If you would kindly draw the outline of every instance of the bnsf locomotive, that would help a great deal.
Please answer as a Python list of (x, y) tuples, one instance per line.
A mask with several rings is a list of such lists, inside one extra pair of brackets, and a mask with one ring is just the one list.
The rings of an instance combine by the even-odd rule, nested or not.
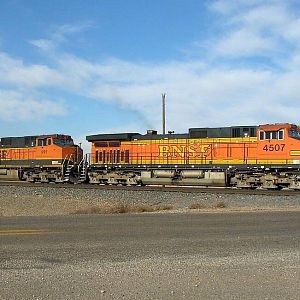
[(81, 148), (74, 144), (72, 138), (66, 135), (49, 135), (1, 138), (0, 155), (0, 179), (13, 179), (26, 180), (32, 182), (70, 182), (74, 183), (87, 182), (95, 184), (151, 185), (232, 186), (242, 188), (256, 188), (279, 189), (283, 188), (300, 189), (300, 128), (294, 124), (271, 124), (256, 126), (239, 126), (215, 128), (190, 128), (187, 134), (157, 134), (155, 130), (150, 130), (144, 135), (136, 133), (102, 134), (87, 136), (87, 140), (91, 143), (91, 153), (84, 155)]
[(257, 126), (239, 126), (215, 128), (190, 128), (187, 134), (171, 134), (161, 135), (154, 131), (149, 131), (144, 135), (136, 133), (102, 134), (87, 136), (87, 140), (91, 143), (91, 153), (89, 159), (89, 166), (87, 170), (87, 177), (90, 183), (106, 184), (183, 185), (218, 186), (234, 186), (242, 188), (257, 188), (278, 189), (283, 188), (300, 189), (300, 128), (292, 124), (269, 124)]
[(7, 180), (26, 180), (30, 182), (55, 182), (59, 183), (64, 182), (76, 182), (80, 176), (81, 167), (80, 165), (83, 159), (83, 152), (81, 148), (75, 145), (71, 137), (67, 135), (56, 135), (29, 136), (19, 137), (5, 137), (0, 139), (0, 179)]

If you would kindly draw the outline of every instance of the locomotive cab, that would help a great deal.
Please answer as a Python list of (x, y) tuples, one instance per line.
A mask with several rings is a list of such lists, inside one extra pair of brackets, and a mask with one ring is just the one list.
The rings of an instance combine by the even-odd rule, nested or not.
[(286, 124), (271, 124), (263, 125), (259, 126), (258, 131), (258, 154), (266, 160), (261, 163), (273, 164), (281, 164), (292, 165), (299, 164), (300, 154), (300, 127), (292, 124), (284, 123)]
[[(50, 158), (59, 158), (58, 163), (61, 164), (64, 160), (68, 160), (75, 164), (80, 163), (83, 157), (83, 151), (79, 146), (75, 145), (73, 139), (68, 135), (61, 135), (55, 134), (57, 135), (46, 135), (37, 137), (36, 142), (37, 151), (43, 159)], [(53, 165), (58, 160), (54, 160), (52, 163)]]

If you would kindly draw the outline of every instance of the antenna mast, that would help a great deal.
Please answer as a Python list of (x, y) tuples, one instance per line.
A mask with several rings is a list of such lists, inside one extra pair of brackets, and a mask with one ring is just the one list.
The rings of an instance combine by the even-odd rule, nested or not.
[(166, 103), (165, 101), (166, 95), (164, 92), (162, 95), (162, 131), (164, 135), (166, 132)]

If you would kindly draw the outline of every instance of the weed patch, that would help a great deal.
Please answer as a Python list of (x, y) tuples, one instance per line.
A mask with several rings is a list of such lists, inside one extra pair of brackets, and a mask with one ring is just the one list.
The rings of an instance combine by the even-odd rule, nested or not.
[(204, 209), (208, 207), (204, 204), (202, 203), (201, 203), (194, 203), (190, 205), (189, 208), (190, 209)]
[(113, 214), (134, 213), (153, 212), (160, 211), (165, 211), (173, 209), (173, 205), (152, 205), (144, 203), (135, 204), (117, 203), (106, 203), (104, 204), (99, 206), (95, 206), (83, 209), (76, 210), (73, 214)]
[(214, 206), (214, 208), (226, 208), (226, 204), (225, 203), (221, 201), (221, 202), (216, 203)]
[(209, 206), (208, 206), (203, 203), (199, 202), (200, 203), (194, 203), (189, 206), (189, 209), (214, 209), (225, 208), (228, 206), (223, 202), (217, 202), (216, 204)]

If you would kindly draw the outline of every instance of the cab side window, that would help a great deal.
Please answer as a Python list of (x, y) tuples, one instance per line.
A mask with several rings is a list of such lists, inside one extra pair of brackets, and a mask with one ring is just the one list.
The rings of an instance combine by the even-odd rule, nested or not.
[(47, 144), (47, 139), (38, 139), (38, 146), (46, 146)]
[(260, 140), (264, 140), (265, 138), (265, 132), (264, 131), (260, 131), (259, 134), (259, 138)]
[(284, 138), (284, 130), (279, 130), (278, 134), (278, 138), (279, 140), (283, 140)]
[[(282, 130), (274, 131), (266, 131), (265, 134), (265, 139), (270, 140), (283, 140), (284, 138), (284, 129), (280, 129)], [(262, 132), (260, 132), (260, 140), (264, 139), (262, 137)]]
[(277, 139), (278, 139), (278, 132), (276, 131), (267, 131), (266, 134), (266, 139), (272, 140)]

